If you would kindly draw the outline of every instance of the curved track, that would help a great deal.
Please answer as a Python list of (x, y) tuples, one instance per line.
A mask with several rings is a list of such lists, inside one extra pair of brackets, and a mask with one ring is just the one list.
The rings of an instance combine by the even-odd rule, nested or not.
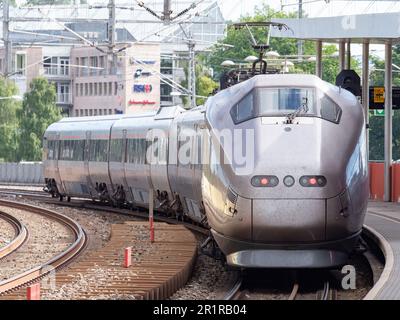
[(15, 231), (15, 236), (11, 242), (4, 246), (0, 248), (0, 260), (4, 258), (18, 249), (26, 240), (28, 236), (28, 233), (26, 227), (22, 224), (23, 223), (13, 216), (5, 212), (1, 211), (0, 212), (0, 219), (4, 220), (5, 221), (11, 225)]
[(54, 269), (58, 269), (65, 265), (78, 255), (86, 245), (86, 236), (83, 229), (73, 220), (65, 216), (54, 211), (31, 205), (4, 200), (0, 200), (0, 205), (3, 206), (27, 211), (47, 217), (47, 218), (55, 220), (69, 228), (74, 235), (74, 242), (64, 251), (43, 264), (35, 267), (13, 277), (0, 282), (0, 295), (20, 287), (37, 281), (48, 274)]

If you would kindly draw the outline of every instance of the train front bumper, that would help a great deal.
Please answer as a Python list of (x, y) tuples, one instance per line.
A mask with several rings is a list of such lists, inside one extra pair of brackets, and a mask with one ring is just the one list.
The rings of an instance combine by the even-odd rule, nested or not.
[(220, 248), (226, 256), (228, 264), (235, 267), (254, 268), (333, 268), (345, 265), (348, 259), (348, 256), (356, 244), (361, 233), (360, 231), (345, 238), (332, 241), (324, 241), (300, 244), (275, 244), (244, 241), (225, 236), (211, 229), (214, 238)]

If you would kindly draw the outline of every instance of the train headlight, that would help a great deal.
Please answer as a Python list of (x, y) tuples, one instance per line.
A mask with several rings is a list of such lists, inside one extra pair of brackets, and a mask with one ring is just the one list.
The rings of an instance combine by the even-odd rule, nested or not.
[(290, 187), (294, 185), (295, 181), (295, 179), (291, 176), (286, 176), (283, 181), (284, 185), (288, 187)]
[(255, 187), (274, 187), (278, 185), (279, 181), (279, 180), (276, 176), (268, 175), (259, 175), (261, 176), (256, 176), (252, 177), (251, 182), (251, 184)]
[(302, 176), (299, 181), (302, 186), (305, 187), (323, 187), (326, 185), (327, 181), (325, 177), (323, 176)]

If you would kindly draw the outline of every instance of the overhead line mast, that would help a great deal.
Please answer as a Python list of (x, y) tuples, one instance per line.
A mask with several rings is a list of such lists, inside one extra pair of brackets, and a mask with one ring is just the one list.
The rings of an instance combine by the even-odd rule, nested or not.
[(12, 72), (12, 47), (11, 43), (9, 39), (9, 21), (10, 23), (9, 14), (9, 2), (8, 0), (4, 0), (2, 1), (3, 9), (3, 38), (5, 51), (4, 66), (4, 75), (7, 76)]

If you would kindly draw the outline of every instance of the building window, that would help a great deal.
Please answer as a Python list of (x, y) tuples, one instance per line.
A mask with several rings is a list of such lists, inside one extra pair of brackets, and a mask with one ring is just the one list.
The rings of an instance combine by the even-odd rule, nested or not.
[(99, 115), (102, 115), (102, 109), (99, 109)]
[(83, 96), (83, 83), (80, 83), (80, 96)]
[(102, 93), (102, 83), (99, 83), (99, 94), (101, 97)]
[(111, 97), (112, 93), (112, 82), (109, 82), (108, 85), (108, 95), (110, 95)]
[(75, 116), (78, 117), (79, 115), (79, 110), (75, 110)]
[(107, 109), (104, 109), (104, 115), (107, 115)]
[(83, 113), (83, 109), (80, 109), (80, 116), (83, 116), (84, 112)]
[(100, 70), (100, 75), (104, 75), (106, 74), (105, 69), (105, 56), (100, 56), (99, 59), (99, 67), (102, 68), (104, 68)]
[(117, 95), (118, 89), (118, 84), (116, 81), (114, 84), (114, 95)]
[(75, 71), (76, 76), (80, 77), (78, 76), (80, 76), (79, 59), (78, 56), (76, 59), (75, 57), (75, 61), (76, 69), (75, 67), (76, 73)]
[(56, 87), (57, 99), (57, 103), (70, 103), (70, 88), (69, 84), (66, 84), (58, 83)]
[(83, 76), (87, 76), (88, 74), (88, 58), (86, 57), (82, 57), (81, 60), (81, 75)]
[(85, 109), (85, 116), (88, 116), (88, 109)]
[(89, 116), (92, 116), (93, 114), (93, 110), (91, 109), (89, 109)]
[(97, 87), (98, 89), (98, 84), (96, 81), (94, 84), (94, 95), (97, 96), (98, 92)]
[(98, 58), (97, 56), (94, 56), (90, 57), (90, 65), (92, 68), (90, 70), (90, 75), (97, 75), (97, 69), (96, 69), (98, 66)]
[(16, 65), (16, 72), (20, 75), (25, 75), (26, 61), (26, 54), (24, 53), (17, 53), (16, 56), (16, 61), (15, 59)]
[(88, 90), (89, 92), (88, 87), (88, 83), (85, 83), (85, 96), (88, 96)]
[(107, 84), (105, 81), (103, 84), (103, 94), (106, 95), (107, 95)]
[(76, 84), (75, 89), (75, 95), (78, 96), (79, 96), (79, 84)]
[(109, 113), (110, 115), (113, 114), (112, 109), (109, 109)]
[(98, 110), (96, 109), (94, 109), (94, 116), (98, 116), (97, 115)]
[(93, 94), (93, 83), (89, 83), (89, 95), (92, 96)]
[(60, 57), (59, 64), (59, 69), (60, 75), (65, 75), (65, 76), (69, 75), (69, 57)]

